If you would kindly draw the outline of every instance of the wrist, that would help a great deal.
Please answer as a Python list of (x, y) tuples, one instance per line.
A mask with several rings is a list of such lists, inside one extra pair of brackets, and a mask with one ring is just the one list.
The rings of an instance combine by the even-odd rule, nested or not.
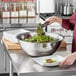
[(75, 61), (76, 59), (76, 52), (72, 53), (72, 56), (73, 54)]
[(57, 17), (56, 19), (56, 23), (57, 21), (61, 26), (62, 24), (62, 18)]

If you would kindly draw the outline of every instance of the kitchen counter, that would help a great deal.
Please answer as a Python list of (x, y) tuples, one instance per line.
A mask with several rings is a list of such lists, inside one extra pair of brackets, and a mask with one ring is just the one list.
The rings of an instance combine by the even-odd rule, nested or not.
[[(15, 67), (16, 72), (18, 75), (19, 76), (26, 76), (24, 75), (29, 76), (42, 76), (40, 75), (47, 76), (47, 75), (50, 76), (56, 76), (71, 75), (76, 75), (76, 63), (75, 63), (71, 66), (66, 68), (62, 68), (58, 66), (52, 67), (43, 67), (39, 65), (31, 59), (33, 58), (29, 56), (21, 50), (10, 50), (6, 49), (6, 48), (1, 40), (1, 44), (5, 52), (9, 57), (10, 63), (10, 76), (12, 76), (13, 71), (12, 64), (13, 64), (14, 69)], [(69, 49), (67, 53), (64, 49), (63, 51), (58, 51), (55, 53), (54, 54), (66, 56), (66, 55), (70, 54), (70, 53)]]

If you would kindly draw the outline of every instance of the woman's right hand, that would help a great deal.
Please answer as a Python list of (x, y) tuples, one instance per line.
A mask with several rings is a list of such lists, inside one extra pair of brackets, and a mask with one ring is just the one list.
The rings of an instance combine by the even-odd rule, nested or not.
[(67, 56), (66, 56), (60, 64), (60, 66), (67, 65), (71, 65), (75, 62), (76, 58), (76, 52), (75, 52), (71, 54)]
[(53, 16), (48, 18), (44, 21), (46, 22), (50, 22), (48, 23), (51, 24), (55, 22), (59, 22), (57, 23), (62, 24), (62, 18), (56, 17), (57, 16)]

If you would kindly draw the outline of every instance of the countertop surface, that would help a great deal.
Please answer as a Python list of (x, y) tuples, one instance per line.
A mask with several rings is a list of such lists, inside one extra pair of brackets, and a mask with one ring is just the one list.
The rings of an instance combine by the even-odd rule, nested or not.
[[(69, 74), (67, 75), (75, 74), (76, 68), (76, 63), (69, 67), (65, 68), (59, 67), (60, 66), (50, 67), (43, 67), (35, 62), (33, 61), (32, 57), (29, 56), (21, 50), (10, 50), (6, 49), (6, 48), (3, 43), (1, 39), (1, 44), (4, 46), (1, 46), (5, 48), (4, 51), (5, 49), (5, 53), (6, 51), (9, 57), (11, 61), (12, 59), (12, 62), (18, 75), (21, 74), (23, 76), (25, 76), (25, 74), (29, 76), (32, 76), (30, 75), (34, 76), (38, 75), (37, 76), (43, 75), (46, 76), (48, 73), (48, 76), (50, 76), (50, 74), (53, 76), (54, 75), (55, 76), (60, 75), (61, 76), (62, 73), (63, 75), (66, 74), (66, 75)], [(65, 56), (71, 53), (70, 52), (68, 49), (68, 51), (62, 50), (63, 51), (58, 51), (55, 53), (54, 54), (54, 55), (58, 55)], [(3, 36), (1, 35), (0, 35), (1, 38)]]
[[(11, 59), (16, 71), (18, 75), (21, 74), (21, 75), (24, 74), (34, 74), (39, 73), (43, 73), (47, 72), (45, 73), (55, 74), (56, 76), (58, 75), (55, 73), (61, 74), (59, 73), (65, 74), (63, 73), (71, 74), (69, 73), (74, 74), (75, 70), (76, 72), (76, 63), (71, 66), (67, 67), (61, 67), (57, 66), (51, 67), (44, 67), (38, 64), (34, 61), (33, 61), (32, 57), (29, 56), (21, 50), (5, 50), (8, 54), (10, 58)], [(71, 52), (66, 53), (64, 49), (63, 52), (58, 51), (58, 52), (55, 53), (55, 55), (62, 55), (64, 56), (70, 53)], [(63, 53), (64, 53), (65, 54), (63, 54)], [(73, 72), (73, 73), (72, 73), (72, 72)]]
[[(33, 61), (32, 57), (29, 56), (21, 50), (6, 50), (8, 53), (14, 65), (17, 72), (18, 73), (29, 73), (34, 72), (32, 73), (37, 72), (42, 72), (51, 71), (49, 72), (54, 71), (63, 71), (76, 70), (75, 67), (76, 66), (66, 68), (62, 68), (58, 66), (54, 67), (43, 67), (35, 62)], [(60, 52), (56, 52), (55, 55), (62, 55), (62, 52), (58, 53)], [(67, 53), (64, 53), (63, 55), (64, 57), (64, 54), (67, 55)], [(64, 52), (64, 51), (63, 50), (63, 52)], [(73, 69), (72, 70), (72, 68), (73, 68)]]

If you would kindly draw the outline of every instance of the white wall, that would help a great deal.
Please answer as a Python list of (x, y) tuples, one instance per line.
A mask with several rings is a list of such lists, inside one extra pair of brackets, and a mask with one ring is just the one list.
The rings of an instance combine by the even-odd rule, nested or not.
[(76, 9), (76, 0), (72, 0), (73, 2), (74, 9)]

